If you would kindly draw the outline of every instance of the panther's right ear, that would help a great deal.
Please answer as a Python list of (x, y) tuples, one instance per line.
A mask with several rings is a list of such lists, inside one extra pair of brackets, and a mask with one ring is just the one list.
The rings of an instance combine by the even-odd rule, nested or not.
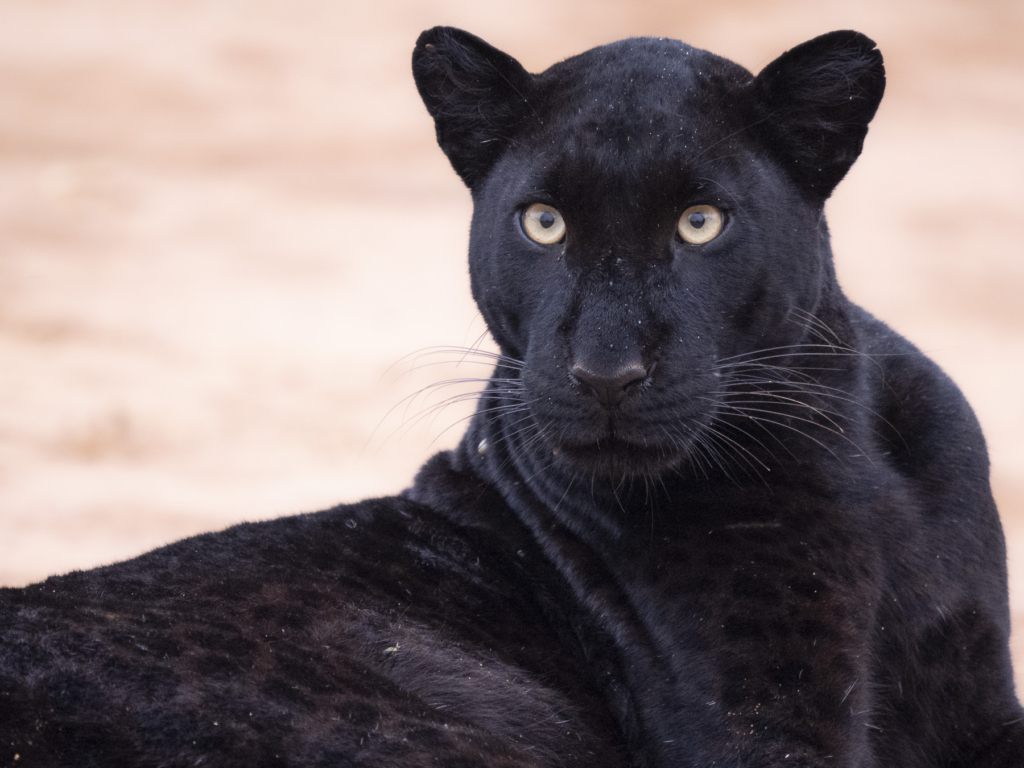
[(524, 115), (529, 112), (528, 102), (533, 88), (533, 77), (513, 58), (467, 32), (452, 27), (436, 27), (422, 33), (417, 40), (412, 59), (413, 75), (419, 92), (435, 124), (438, 143), (463, 181), (471, 188), (484, 178), (510, 141)]

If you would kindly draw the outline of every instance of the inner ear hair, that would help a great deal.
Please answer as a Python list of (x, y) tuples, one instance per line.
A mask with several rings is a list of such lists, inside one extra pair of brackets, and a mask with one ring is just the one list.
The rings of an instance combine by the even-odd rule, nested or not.
[(530, 111), (529, 104), (533, 79), (517, 60), (469, 33), (452, 27), (435, 27), (422, 33), (417, 41), (412, 58), (413, 73), (418, 91), (434, 121), (438, 143), (463, 181), (471, 188), (484, 177), (510, 143), (520, 123)]
[(827, 33), (791, 49), (766, 66), (755, 79), (755, 130), (772, 154), (809, 199), (820, 204), (826, 200), (860, 154), (870, 121), (874, 117), (885, 89), (885, 75), (882, 56), (873, 40), (860, 33), (848, 30)]

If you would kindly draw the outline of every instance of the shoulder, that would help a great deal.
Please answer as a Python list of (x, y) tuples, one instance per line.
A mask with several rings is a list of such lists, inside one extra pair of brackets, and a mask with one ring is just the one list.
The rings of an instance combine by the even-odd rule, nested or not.
[(906, 339), (859, 307), (853, 307), (852, 317), (859, 341), (857, 350), (866, 357), (862, 370), (872, 407), (875, 433), (883, 438), (891, 462), (900, 474), (912, 481), (933, 501), (954, 496), (971, 506), (981, 504), (992, 509), (987, 448), (980, 424), (962, 392), (944, 371)]
[(854, 321), (860, 341), (860, 349), (867, 357), (865, 373), (887, 415), (895, 418), (906, 439), (914, 441), (919, 449), (927, 453), (928, 443), (939, 436), (957, 441), (987, 463), (985, 445), (980, 426), (967, 400), (952, 379), (934, 362), (909, 341), (861, 308), (853, 307)]

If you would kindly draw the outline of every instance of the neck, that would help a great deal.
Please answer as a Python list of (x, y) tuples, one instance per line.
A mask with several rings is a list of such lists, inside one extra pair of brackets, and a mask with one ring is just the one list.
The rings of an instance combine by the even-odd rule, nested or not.
[[(719, 681), (707, 664), (710, 622), (723, 627), (733, 618), (721, 592), (734, 577), (735, 567), (727, 562), (746, 546), (750, 564), (771, 550), (753, 539), (846, 525), (842, 518), (818, 519), (819, 499), (831, 497), (836, 484), (849, 483), (850, 475), (871, 470), (871, 437), (861, 383), (865, 362), (848, 343), (829, 353), (821, 340), (811, 340), (812, 347), (784, 362), (800, 374), (789, 381), (807, 385), (781, 396), (792, 400), (758, 405), (771, 419), (733, 428), (734, 451), (715, 462), (695, 460), (658, 476), (606, 477), (579, 470), (540, 446), (535, 430), (524, 428), (524, 412), (513, 403), (495, 403), (485, 398), (457, 453), (457, 462), (481, 477), (523, 525), (545, 560), (559, 572), (566, 586), (566, 613), (588, 629), (573, 625), (590, 666), (602, 667), (611, 706), (649, 765), (675, 765), (706, 757), (693, 744), (714, 744), (714, 737), (678, 739), (682, 722), (691, 734), (723, 734), (730, 728)], [(801, 371), (816, 369), (812, 386)], [(724, 413), (742, 423), (744, 413)]]

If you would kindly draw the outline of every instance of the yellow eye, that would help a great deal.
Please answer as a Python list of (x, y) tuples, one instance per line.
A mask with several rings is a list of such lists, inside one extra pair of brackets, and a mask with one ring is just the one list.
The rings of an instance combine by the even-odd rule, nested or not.
[(721, 230), (723, 222), (723, 216), (720, 210), (712, 206), (706, 205), (697, 205), (689, 208), (684, 211), (678, 223), (678, 231), (681, 238), (688, 243), (698, 245), (706, 243), (716, 237)]
[(524, 230), (530, 238), (539, 243), (547, 245), (559, 242), (565, 234), (565, 223), (563, 217), (555, 208), (542, 204), (537, 203), (530, 206), (524, 212), (522, 221)]

